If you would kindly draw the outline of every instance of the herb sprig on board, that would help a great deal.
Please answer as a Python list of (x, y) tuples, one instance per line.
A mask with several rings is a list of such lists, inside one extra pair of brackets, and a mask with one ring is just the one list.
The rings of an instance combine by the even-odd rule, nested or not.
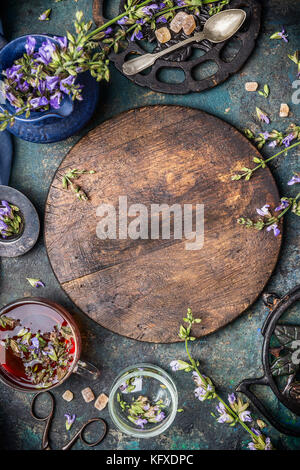
[(185, 324), (180, 326), (179, 337), (185, 341), (185, 347), (189, 362), (178, 360), (173, 360), (170, 364), (173, 371), (181, 370), (187, 372), (192, 372), (193, 378), (197, 388), (194, 391), (195, 397), (201, 401), (217, 399), (219, 402), (216, 408), (218, 414), (211, 413), (214, 418), (220, 423), (226, 423), (231, 426), (240, 425), (250, 434), (252, 441), (248, 444), (248, 448), (252, 450), (272, 450), (273, 448), (270, 438), (265, 436), (260, 430), (255, 427), (253, 419), (249, 410), (248, 411), (249, 404), (244, 402), (233, 393), (228, 395), (228, 403), (220, 397), (216, 390), (214, 385), (211, 379), (200, 372), (198, 360), (193, 359), (189, 347), (189, 343), (197, 338), (192, 336), (192, 326), (201, 322), (201, 319), (194, 318), (191, 309), (188, 308), (186, 317), (182, 318)]

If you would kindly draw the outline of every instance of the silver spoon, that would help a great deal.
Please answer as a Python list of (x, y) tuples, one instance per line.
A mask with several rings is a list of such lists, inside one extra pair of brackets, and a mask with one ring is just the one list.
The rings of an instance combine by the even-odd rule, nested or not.
[(169, 53), (185, 46), (192, 42), (199, 42), (206, 39), (213, 43), (219, 43), (227, 40), (237, 32), (246, 19), (246, 13), (240, 9), (231, 9), (220, 12), (208, 19), (205, 24), (202, 32), (198, 32), (191, 37), (159, 52), (152, 54), (148, 53), (128, 61), (123, 64), (123, 72), (127, 75), (134, 75), (154, 64), (157, 59)]

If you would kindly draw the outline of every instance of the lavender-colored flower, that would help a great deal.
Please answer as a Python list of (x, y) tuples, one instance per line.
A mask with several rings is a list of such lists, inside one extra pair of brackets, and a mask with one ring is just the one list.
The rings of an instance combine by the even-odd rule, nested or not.
[(280, 231), (278, 227), (277, 223), (275, 223), (267, 227), (267, 231), (269, 232), (269, 231), (273, 230), (274, 234), (274, 235), (276, 238), (279, 234), (280, 236)]
[(149, 423), (148, 422), (147, 419), (137, 418), (139, 419), (135, 420), (135, 424), (138, 426), (143, 429), (145, 424)]
[(7, 224), (2, 220), (0, 220), (0, 231), (7, 231), (9, 228)]
[(200, 386), (194, 390), (195, 396), (197, 398), (201, 401), (204, 401), (206, 397), (207, 393), (206, 389), (204, 387)]
[(26, 278), (32, 287), (38, 288), (39, 287), (45, 287), (45, 285), (41, 280), (32, 278)]
[(165, 8), (166, 6), (166, 4), (165, 3), (161, 3), (160, 2), (159, 7), (160, 10)]
[(15, 95), (13, 93), (6, 91), (6, 95), (5, 95), (8, 100), (12, 106), (16, 107), (17, 108), (19, 104), (19, 102)]
[(256, 436), (261, 436), (262, 433), (257, 429), (252, 427), (251, 430)]
[(170, 366), (173, 371), (177, 371), (180, 370), (180, 365), (178, 361), (176, 360), (172, 361), (171, 360)]
[(256, 111), (258, 119), (263, 122), (266, 122), (264, 123), (269, 124), (270, 122), (270, 120), (267, 114), (260, 109), (261, 108), (256, 107)]
[(155, 4), (153, 4), (146, 6), (142, 9), (143, 13), (144, 13), (149, 16), (151, 16), (153, 15), (155, 11), (159, 9), (159, 7), (158, 5), (154, 3)]
[(263, 450), (273, 450), (273, 447), (271, 441), (269, 437), (267, 437), (265, 443), (265, 449)]
[(36, 109), (42, 107), (47, 106), (49, 103), (48, 99), (44, 96), (41, 96), (43, 97), (32, 98), (30, 102), (31, 107), (34, 109)]
[(254, 442), (250, 442), (248, 445), (249, 450), (253, 450), (256, 451), (257, 450), (255, 445)]
[(233, 422), (233, 418), (228, 414), (225, 407), (223, 403), (219, 402), (219, 403), (217, 406), (217, 410), (220, 416), (216, 420), (220, 423), (231, 423)]
[(51, 96), (50, 97), (50, 104), (51, 108), (55, 109), (59, 109), (60, 108), (61, 98), (62, 100), (62, 95), (60, 91), (57, 91), (56, 93)]
[(169, 21), (163, 16), (159, 17), (156, 21), (158, 23), (166, 23)]
[(36, 43), (36, 39), (34, 37), (30, 36), (28, 36), (26, 41), (25, 48), (26, 52), (29, 56), (33, 54), (35, 50)]
[(62, 80), (61, 79), (60, 86), (60, 90), (66, 94), (70, 94), (70, 87), (74, 84), (75, 80), (75, 77), (70, 75), (70, 76)]
[(45, 84), (46, 88), (50, 91), (53, 91), (58, 87), (59, 83), (59, 77), (57, 76), (46, 76), (45, 79)]
[(72, 415), (68, 414), (63, 415), (66, 417), (66, 429), (68, 432), (71, 428), (76, 419), (76, 415), (74, 414)]
[(0, 208), (0, 215), (3, 215), (8, 217), (12, 219), (13, 217), (13, 213), (12, 209), (10, 205), (7, 201), (3, 200), (2, 199), (1, 204), (2, 208)]
[(182, 0), (176, 0), (176, 2), (178, 6), (183, 6), (181, 7), (186, 6), (185, 2)]
[(264, 132), (262, 133), (262, 137), (266, 140), (269, 138), (270, 134), (267, 130), (266, 132)]
[(141, 40), (143, 38), (143, 34), (142, 32), (138, 30), (139, 31), (134, 31), (134, 32), (131, 37), (131, 41), (134, 41), (136, 39)]
[(117, 23), (117, 24), (122, 25), (126, 24), (128, 20), (128, 16), (124, 16), (124, 17), (118, 20)]
[(156, 423), (157, 422), (160, 422), (164, 420), (165, 418), (165, 414), (162, 410), (155, 418)]
[(270, 38), (271, 39), (280, 39), (284, 40), (284, 42), (288, 43), (288, 38), (287, 40), (288, 35), (283, 27), (282, 30), (279, 32), (277, 32), (271, 35)]
[(292, 185), (299, 183), (300, 183), (300, 174), (296, 174), (290, 179), (292, 180), (289, 180), (287, 184), (291, 186)]
[(148, 404), (147, 404), (143, 407), (144, 411), (148, 411), (150, 409), (150, 405)]
[(235, 403), (236, 403), (236, 395), (233, 393), (228, 395), (228, 400), (231, 406), (232, 405)]
[(278, 141), (274, 140), (272, 141), (267, 145), (272, 148), (276, 147), (277, 143), (277, 142)]
[(284, 147), (289, 147), (291, 142), (291, 141), (295, 139), (295, 135), (292, 133), (288, 134), (282, 141), (282, 143), (286, 146)]
[(54, 43), (52, 43), (48, 38), (45, 42), (41, 44), (43, 45), (39, 48), (38, 53), (35, 54), (34, 57), (38, 62), (41, 62), (47, 65), (52, 61), (52, 56), (55, 51), (56, 47)]
[(38, 20), (39, 19), (41, 21), (49, 21), (50, 17), (49, 19), (51, 12), (51, 8), (46, 10), (39, 16)]
[(65, 51), (67, 48), (68, 44), (68, 40), (66, 36), (54, 36), (54, 38), (59, 44), (60, 49), (63, 51)]
[(271, 217), (271, 215), (268, 209), (270, 206), (271, 205), (268, 204), (264, 205), (261, 209), (257, 208), (256, 211), (259, 215), (263, 217), (268, 216), (266, 217)]
[(252, 419), (250, 411), (241, 411), (243, 412), (239, 413), (239, 418), (242, 420), (240, 421), (247, 422), (251, 422), (252, 420)]
[(24, 93), (28, 91), (29, 89), (29, 84), (26, 80), (22, 82), (20, 82), (18, 83), (17, 88), (20, 91)]
[(141, 18), (142, 19), (138, 19), (136, 22), (137, 24), (141, 24), (141, 25), (145, 24), (146, 20), (145, 18)]
[(275, 209), (276, 212), (286, 209), (290, 205), (289, 201), (282, 199), (280, 205), (277, 207)]
[(106, 37), (107, 36), (108, 36), (113, 32), (113, 28), (112, 27), (108, 27), (104, 32)]
[(6, 69), (5, 72), (6, 75), (8, 79), (17, 80), (18, 80), (23, 77), (23, 73), (19, 72), (22, 67), (22, 65), (16, 65), (16, 64), (11, 67)]

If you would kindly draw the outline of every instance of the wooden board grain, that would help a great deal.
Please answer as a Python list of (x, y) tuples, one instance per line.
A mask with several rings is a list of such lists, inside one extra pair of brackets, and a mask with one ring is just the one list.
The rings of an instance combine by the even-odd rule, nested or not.
[[(267, 203), (274, 207), (279, 198), (277, 189), (269, 170), (260, 171), (248, 182), (231, 182), (231, 174), (244, 166), (251, 166), (252, 158), (260, 155), (249, 141), (230, 125), (212, 116), (198, 110), (176, 106), (150, 106), (129, 111), (103, 123), (78, 142), (63, 161), (52, 183), (47, 200), (45, 218), (45, 239), (49, 259), (60, 284), (76, 305), (99, 324), (117, 333), (139, 340), (155, 342), (174, 342), (179, 340), (177, 335), (180, 322), (188, 307), (192, 308), (195, 315), (202, 318), (202, 323), (195, 327), (195, 336), (202, 336), (212, 332), (232, 321), (253, 303), (265, 285), (275, 266), (280, 249), (281, 237), (275, 238), (269, 233), (246, 230), (235, 222), (240, 215), (255, 217), (255, 209)], [(185, 240), (100, 240), (95, 233), (100, 218), (96, 216), (96, 208), (102, 203), (113, 204), (117, 209), (119, 196), (127, 196), (128, 204), (143, 203), (150, 209), (150, 204), (204, 204), (204, 245), (201, 250), (189, 251), (185, 249)], [(61, 177), (70, 168), (96, 170), (96, 174), (82, 176), (80, 183), (90, 196), (90, 202), (77, 201), (72, 192), (62, 189)]]

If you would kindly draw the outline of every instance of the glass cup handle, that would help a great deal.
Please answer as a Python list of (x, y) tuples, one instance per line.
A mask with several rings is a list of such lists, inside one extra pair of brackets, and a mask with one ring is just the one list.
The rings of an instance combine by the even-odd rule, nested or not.
[(88, 379), (92, 380), (96, 380), (100, 377), (100, 372), (98, 368), (92, 364), (86, 361), (78, 360), (73, 372)]

